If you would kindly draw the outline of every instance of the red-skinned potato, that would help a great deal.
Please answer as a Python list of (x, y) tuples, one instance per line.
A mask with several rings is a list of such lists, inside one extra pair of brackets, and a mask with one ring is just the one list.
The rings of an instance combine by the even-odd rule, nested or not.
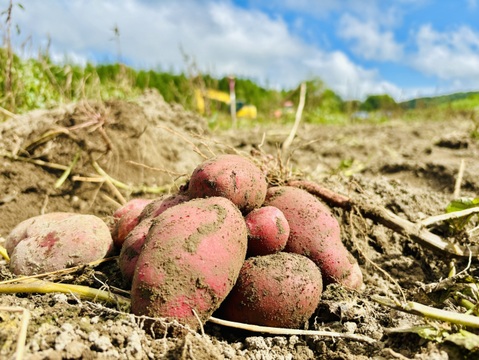
[(113, 213), (113, 222), (110, 226), (112, 237), (115, 244), (118, 248), (121, 248), (125, 239), (130, 232), (140, 221), (140, 216), (142, 212), (147, 205), (153, 201), (149, 199), (145, 199), (137, 198), (129, 201), (118, 209)]
[(233, 154), (224, 154), (204, 162), (197, 167), (193, 172), (190, 179), (187, 190), (187, 194), (192, 198), (202, 198), (216, 196), (227, 198), (233, 202), (243, 213), (247, 213), (253, 209), (261, 206), (265, 198), (267, 187), (267, 182), (264, 174), (259, 167), (250, 160), (242, 156)]
[(5, 245), (7, 252), (11, 255), (14, 249), (19, 242), (25, 239), (36, 235), (50, 226), (55, 224), (57, 221), (62, 220), (68, 217), (75, 215), (75, 213), (63, 212), (53, 212), (45, 214), (32, 217), (25, 220), (16, 225), (11, 231), (6, 238)]
[(241, 270), (236, 284), (218, 311), (219, 316), (227, 320), (264, 326), (291, 328), (301, 328), (313, 314), (319, 303), (322, 292), (322, 277), (319, 269), (314, 262), (304, 256), (297, 254), (280, 252), (275, 254), (253, 257), (246, 260)]
[(118, 264), (121, 272), (126, 283), (130, 284), (132, 281), (137, 261), (149, 231), (154, 221), (154, 217), (150, 217), (143, 220), (129, 233), (124, 242), (118, 258)]
[[(109, 254), (113, 248), (113, 243), (109, 229), (104, 221), (94, 215), (66, 214), (62, 216), (52, 216), (42, 215), (35, 218), (34, 225), (27, 229), (25, 238), (21, 239), (16, 245), (10, 255), (10, 269), (14, 274), (31, 275), (59, 270), (87, 263), (101, 259)], [(18, 227), (25, 227), (21, 222)], [(26, 222), (32, 224), (31, 219)]]
[(248, 228), (248, 248), (247, 252), (248, 256), (254, 256), (272, 254), (283, 250), (286, 245), (290, 231), (289, 225), (283, 213), (277, 208), (273, 206), (265, 206), (254, 210), (253, 210), (245, 216), (245, 221)]
[(131, 288), (131, 309), (134, 314), (173, 319), (194, 329), (199, 329), (198, 319), (204, 323), (218, 307), (233, 287), (245, 258), (247, 243), (247, 231), (243, 216), (236, 206), (228, 199), (221, 197), (212, 197), (205, 199), (194, 199), (177, 205), (166, 210), (154, 220), (137, 262)]
[(320, 268), (323, 275), (323, 280), (325, 284), (336, 282), (350, 288), (360, 289), (362, 285), (362, 274), (357, 262), (341, 242), (339, 223), (328, 208), (314, 196), (304, 190), (288, 186), (269, 187), (265, 204), (277, 207), (283, 212), (290, 226), (290, 235), (284, 251), (305, 255), (315, 262)]
[(131, 284), (137, 261), (142, 248), (154, 219), (169, 208), (189, 200), (189, 197), (183, 194), (174, 194), (172, 195), (166, 195), (160, 198), (154, 200), (145, 206), (139, 217), (139, 223), (133, 228), (125, 239), (120, 252), (118, 262), (120, 270), (126, 282)]
[(156, 217), (167, 209), (171, 207), (190, 200), (188, 196), (184, 194), (174, 194), (170, 195), (166, 195), (154, 200), (150, 203), (145, 206), (139, 217), (140, 221), (144, 220), (144, 219), (152, 217)]

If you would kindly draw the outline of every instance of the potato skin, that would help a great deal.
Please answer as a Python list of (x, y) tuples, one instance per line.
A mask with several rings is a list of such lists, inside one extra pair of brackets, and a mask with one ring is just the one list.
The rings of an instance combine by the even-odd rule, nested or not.
[(193, 172), (190, 179), (187, 190), (187, 194), (192, 198), (202, 198), (216, 196), (225, 197), (232, 201), (243, 213), (247, 213), (253, 209), (261, 206), (265, 198), (267, 187), (267, 183), (265, 175), (252, 161), (239, 155), (231, 154), (225, 154), (206, 161), (199, 165)]
[(265, 204), (277, 207), (283, 212), (290, 226), (290, 235), (284, 251), (305, 255), (312, 260), (320, 267), (325, 285), (334, 282), (339, 283), (349, 288), (358, 289), (362, 286), (362, 274), (357, 262), (341, 242), (339, 223), (326, 206), (314, 196), (304, 190), (288, 186), (269, 187)]
[(139, 217), (140, 221), (144, 220), (144, 219), (152, 217), (156, 217), (167, 209), (171, 207), (190, 200), (188, 196), (184, 194), (174, 194), (170, 195), (166, 195), (154, 200), (150, 203), (145, 206)]
[(271, 206), (266, 206), (253, 210), (245, 216), (245, 221), (248, 228), (248, 243), (247, 256), (254, 256), (272, 254), (283, 250), (289, 238), (290, 228), (288, 223), (282, 211), (275, 207)]
[(143, 210), (153, 200), (147, 199), (137, 198), (129, 201), (118, 209), (113, 213), (113, 222), (111, 225), (111, 232), (114, 243), (117, 248), (121, 248), (127, 236), (140, 221), (140, 216)]
[(151, 218), (147, 218), (142, 221), (129, 233), (124, 242), (118, 258), (118, 265), (124, 279), (127, 284), (131, 284), (138, 259), (149, 231), (155, 219), (152, 216)]
[(205, 322), (218, 307), (233, 287), (245, 258), (247, 242), (247, 229), (242, 215), (236, 206), (226, 198), (212, 197), (205, 199), (196, 199), (171, 207), (155, 218), (137, 262), (131, 289), (131, 309), (134, 314), (174, 319), (195, 329), (199, 328), (198, 321), (192, 310), (194, 309), (201, 321)]
[(54, 212), (45, 214), (32, 217), (25, 220), (16, 225), (11, 231), (6, 238), (5, 247), (9, 255), (11, 256), (15, 247), (16, 247), (19, 242), (27, 238), (37, 235), (41, 231), (50, 226), (54, 224), (58, 221), (69, 217), (75, 215), (75, 213), (63, 212)]
[(146, 205), (139, 216), (139, 222), (129, 233), (125, 239), (120, 252), (118, 260), (119, 267), (124, 279), (127, 284), (131, 284), (136, 266), (137, 261), (149, 231), (153, 223), (155, 218), (169, 208), (189, 200), (189, 197), (183, 194), (174, 194), (172, 195), (166, 195), (154, 200)]
[(297, 254), (280, 252), (275, 254), (253, 257), (246, 260), (241, 270), (236, 284), (218, 311), (219, 315), (228, 320), (263, 326), (294, 328), (301, 328), (313, 314), (319, 303), (322, 292), (322, 277), (319, 269), (314, 262), (304, 256)]
[(57, 220), (52, 220), (52, 216), (40, 216), (35, 219), (34, 226), (27, 230), (28, 237), (19, 241), (11, 254), (10, 270), (15, 274), (31, 275), (58, 270), (98, 260), (108, 255), (113, 248), (113, 243), (109, 229), (104, 221), (94, 215), (66, 214), (64, 218), (56, 216)]

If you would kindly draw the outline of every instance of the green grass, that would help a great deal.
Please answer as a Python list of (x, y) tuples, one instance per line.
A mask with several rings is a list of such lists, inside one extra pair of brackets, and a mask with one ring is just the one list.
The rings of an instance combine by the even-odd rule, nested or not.
[(441, 104), (440, 107), (442, 109), (447, 109), (463, 111), (472, 111), (479, 110), (479, 93), (472, 93), (467, 96), (467, 97), (460, 99), (454, 100), (449, 103), (445, 104)]
[(399, 104), (401, 108), (408, 110), (409, 109), (422, 109), (439, 107), (444, 106), (448, 106), (456, 102), (460, 104), (462, 100), (469, 101), (468, 99), (477, 98), (479, 94), (478, 92), (460, 92), (447, 95), (443, 95), (432, 97), (426, 97), (418, 98), (406, 101)]
[[(14, 113), (20, 114), (35, 109), (50, 108), (63, 103), (85, 99), (107, 100), (112, 99), (130, 99), (141, 93), (146, 89), (151, 88), (157, 89), (168, 102), (178, 103), (189, 109), (194, 109), (194, 89), (201, 86), (217, 88), (221, 90), (227, 85), (227, 78), (215, 79), (209, 75), (189, 76), (185, 74), (174, 74), (149, 70), (136, 70), (121, 64), (102, 64), (98, 65), (88, 64), (84, 67), (73, 64), (58, 65), (54, 63), (46, 56), (42, 56), (37, 59), (22, 60), (18, 56), (14, 56), (11, 76), (12, 80), (11, 89), (7, 85), (7, 53), (6, 49), (0, 49), (0, 94), (0, 106)], [(237, 97), (255, 105), (265, 113), (282, 101), (283, 93), (279, 91), (265, 89), (246, 79), (236, 79), (236, 86)]]
[[(52, 108), (62, 104), (86, 99), (102, 101), (113, 99), (133, 99), (149, 88), (157, 89), (168, 102), (178, 103), (190, 110), (195, 110), (194, 89), (200, 87), (209, 87), (228, 92), (228, 78), (217, 79), (207, 74), (199, 74), (191, 69), (187, 73), (173, 74), (167, 72), (148, 70), (136, 70), (121, 64), (105, 64), (80, 66), (72, 63), (60, 64), (53, 63), (45, 53), (36, 59), (24, 60), (13, 54), (11, 78), (11, 88), (7, 85), (8, 66), (8, 53), (5, 48), (0, 48), (0, 107), (17, 115), (36, 109)], [(352, 123), (384, 123), (393, 118), (399, 118), (405, 121), (428, 120), (446, 120), (460, 116), (469, 118), (477, 124), (472, 136), (479, 137), (479, 122), (477, 113), (479, 108), (479, 93), (462, 93), (434, 98), (417, 99), (396, 107), (392, 110), (388, 108), (369, 111), (367, 119), (354, 119), (353, 113), (363, 105), (357, 101), (344, 101), (317, 78), (307, 81), (306, 105), (303, 114), (303, 121), (312, 124), (327, 124), (346, 125)], [(264, 88), (247, 79), (236, 79), (236, 91), (237, 99), (243, 100), (258, 107), (258, 120), (238, 119), (238, 127), (247, 127), (272, 124), (291, 124), (294, 120), (294, 112), (286, 114), (278, 119), (273, 116), (273, 112), (281, 107), (286, 99), (298, 104), (299, 90), (276, 90)], [(212, 104), (211, 112), (207, 116), (210, 129), (223, 129), (230, 128), (232, 123), (225, 105)], [(5, 112), (0, 112), (0, 121), (7, 119)], [(382, 97), (377, 95), (368, 97), (369, 100)]]

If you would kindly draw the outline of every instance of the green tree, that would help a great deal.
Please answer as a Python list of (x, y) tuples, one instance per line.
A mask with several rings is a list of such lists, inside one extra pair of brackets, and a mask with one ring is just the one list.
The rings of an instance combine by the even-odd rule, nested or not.
[[(318, 111), (318, 110), (330, 112), (337, 112), (342, 111), (343, 101), (340, 96), (336, 94), (333, 90), (327, 88), (322, 80), (318, 78), (314, 78), (314, 79), (306, 81), (307, 92), (306, 93), (305, 105), (304, 112)], [(289, 93), (286, 99), (292, 100), (296, 105), (299, 101), (299, 87)]]
[(378, 110), (386, 111), (390, 111), (394, 110), (398, 108), (396, 101), (390, 96), (386, 94), (382, 95), (369, 95), (364, 102), (360, 105), (360, 110), (369, 111), (380, 111)]
[[(305, 111), (309, 111), (317, 108), (321, 106), (322, 98), (325, 91), (325, 86), (323, 81), (319, 78), (314, 78), (314, 79), (306, 81), (306, 88)], [(299, 86), (296, 92), (299, 98)], [(294, 102), (298, 103), (299, 99)]]
[(338, 112), (342, 111), (344, 107), (344, 103), (340, 96), (336, 94), (333, 90), (329, 89), (325, 89), (320, 98), (320, 109), (323, 111), (329, 112), (331, 113)]
[(361, 102), (358, 100), (348, 100), (344, 102), (343, 107), (344, 111), (349, 114), (353, 113), (359, 110), (361, 105)]

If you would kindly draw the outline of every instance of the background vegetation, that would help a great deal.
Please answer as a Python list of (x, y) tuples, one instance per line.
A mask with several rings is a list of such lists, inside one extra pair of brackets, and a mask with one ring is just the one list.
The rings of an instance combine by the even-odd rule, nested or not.
[[(0, 49), (0, 122), (12, 116), (36, 109), (51, 108), (65, 103), (88, 99), (105, 101), (111, 99), (129, 99), (137, 96), (146, 89), (151, 88), (157, 89), (163, 96), (167, 102), (176, 102), (191, 110), (196, 110), (195, 89), (211, 88), (229, 92), (228, 78), (216, 78), (208, 74), (200, 73), (190, 57), (184, 56), (187, 72), (180, 74), (150, 70), (136, 70), (121, 63), (107, 64), (89, 64), (82, 66), (67, 62), (59, 64), (52, 61), (47, 48), (40, 49), (36, 58), (22, 58), (13, 52), (11, 41), (12, 31), (21, 32), (13, 25), (12, 12), (24, 9), (20, 3), (9, 0), (7, 8), (0, 13), (3, 33), (3, 45)], [(436, 119), (458, 115), (470, 117), (477, 125), (476, 113), (479, 108), (479, 92), (461, 93), (444, 96), (420, 98), (398, 103), (388, 94), (372, 94), (362, 101), (345, 101), (318, 78), (306, 80), (307, 88), (306, 103), (303, 114), (304, 121), (314, 123), (328, 123), (339, 124), (357, 121), (382, 122), (391, 118), (400, 117), (405, 120), (422, 119)], [(294, 120), (294, 109), (299, 100), (299, 86), (295, 89), (275, 90), (262, 87), (250, 80), (238, 78), (236, 82), (236, 93), (237, 99), (257, 107), (259, 116), (256, 122), (289, 122)], [(207, 115), (213, 127), (221, 125), (221, 120), (229, 125), (227, 105), (210, 102)], [(119, 31), (115, 28), (115, 38), (119, 42)]]
[[(37, 58), (22, 59), (11, 52), (4, 46), (0, 51), (0, 104), (3, 121), (9, 113), (20, 114), (34, 109), (51, 108), (64, 103), (86, 99), (104, 100), (133, 98), (148, 88), (158, 89), (167, 102), (176, 102), (191, 110), (195, 110), (194, 89), (208, 87), (228, 92), (229, 87), (227, 78), (215, 78), (208, 74), (201, 74), (195, 71), (179, 74), (149, 70), (136, 70), (119, 63), (80, 66), (71, 63), (63, 64), (56, 64), (52, 62), (47, 52), (39, 54)], [(352, 121), (384, 121), (392, 117), (400, 116), (409, 119), (419, 116), (431, 119), (438, 109), (448, 116), (454, 115), (471, 116), (479, 107), (479, 92), (461, 93), (443, 96), (413, 99), (402, 103), (396, 103), (393, 98), (385, 94), (376, 94), (368, 96), (364, 101), (345, 101), (318, 78), (307, 81), (307, 94), (304, 116), (305, 121), (323, 123), (340, 123)], [(279, 91), (262, 87), (250, 80), (236, 79), (236, 98), (257, 106), (260, 120), (293, 121), (294, 114), (283, 106), (288, 100), (297, 105), (299, 96), (299, 89)], [(210, 116), (214, 117), (218, 112), (227, 115), (226, 106), (211, 106)]]

